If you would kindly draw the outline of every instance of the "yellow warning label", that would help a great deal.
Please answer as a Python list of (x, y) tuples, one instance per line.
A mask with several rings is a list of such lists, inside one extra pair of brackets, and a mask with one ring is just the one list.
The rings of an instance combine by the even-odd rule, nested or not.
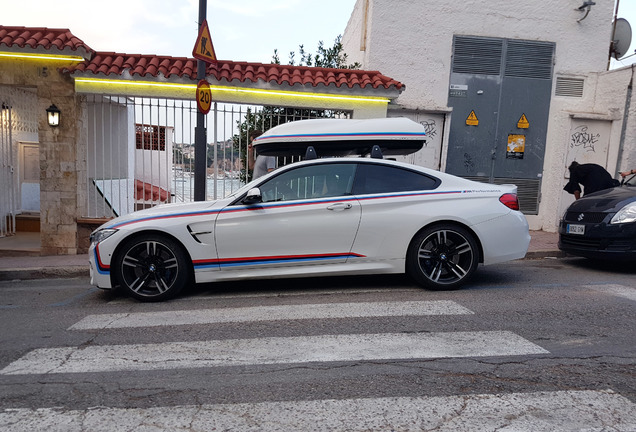
[(529, 127), (529, 123), (527, 118), (524, 113), (522, 115), (517, 124), (517, 128), (524, 129), (530, 128)]
[(198, 59), (210, 63), (216, 61), (216, 57), (210, 34), (209, 28), (206, 19), (201, 26), (200, 29), (195, 46), (192, 53), (193, 56)]
[(466, 120), (466, 125), (474, 126), (478, 126), (479, 122), (479, 121), (473, 109), (470, 113)]
[(525, 147), (526, 139), (525, 135), (515, 134), (509, 134), (508, 137), (508, 141), (506, 155), (506, 159), (523, 159), (525, 151)]

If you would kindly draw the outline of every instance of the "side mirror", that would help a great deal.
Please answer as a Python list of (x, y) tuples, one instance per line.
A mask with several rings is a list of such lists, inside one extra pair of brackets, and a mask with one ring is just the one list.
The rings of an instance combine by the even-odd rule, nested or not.
[(246, 195), (242, 202), (248, 205), (257, 203), (262, 202), (262, 197), (260, 189), (256, 187), (249, 190)]

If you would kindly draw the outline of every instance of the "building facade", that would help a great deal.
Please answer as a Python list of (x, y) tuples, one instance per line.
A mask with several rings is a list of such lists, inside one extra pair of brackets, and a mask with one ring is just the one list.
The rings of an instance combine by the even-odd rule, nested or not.
[(423, 123), (432, 133), (425, 152), (411, 158), (413, 162), (479, 181), (517, 184), (522, 207), (532, 228), (555, 232), (560, 216), (574, 198), (561, 190), (568, 177), (567, 167), (571, 161), (599, 163), (613, 174), (636, 165), (636, 121), (631, 84), (634, 70), (630, 67), (608, 71), (610, 41), (612, 36), (614, 15), (613, 2), (601, 2), (585, 6), (581, 0), (552, 1), (534, 0), (523, 2), (468, 0), (463, 2), (390, 0), (357, 0), (343, 37), (344, 49), (351, 60), (359, 62), (364, 69), (379, 69), (403, 82), (407, 88), (389, 108), (389, 116), (407, 116)]

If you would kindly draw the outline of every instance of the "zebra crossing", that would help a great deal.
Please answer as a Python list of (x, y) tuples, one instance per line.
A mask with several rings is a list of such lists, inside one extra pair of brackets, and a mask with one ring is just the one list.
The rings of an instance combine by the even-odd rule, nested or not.
[[(136, 431), (256, 431), (260, 432), (293, 431), (417, 431), (456, 432), (495, 431), (533, 432), (550, 431), (621, 431), (630, 432), (635, 430), (634, 407), (626, 398), (609, 391), (570, 391), (515, 394), (456, 396), (445, 397), (357, 399), (280, 402), (164, 407), (144, 409), (129, 409), (97, 407), (86, 411), (51, 408), (34, 410), (24, 409), (8, 410), (0, 414), (0, 425), (3, 431), (91, 432)], [(616, 409), (623, 410), (617, 422)]]
[[(506, 430), (510, 431), (601, 430), (636, 431), (636, 404), (610, 389), (599, 391), (585, 390), (529, 393), (483, 394), (434, 397), (406, 397), (310, 400), (168, 406), (149, 408), (128, 408), (100, 406), (82, 410), (59, 408), (17, 408), (0, 411), (0, 431), (42, 430), (64, 432), (129, 430), (168, 431), (176, 430), (305, 431), (431, 430), (442, 431), (475, 431)], [(392, 361), (444, 358), (547, 355), (549, 351), (510, 330), (440, 332), (328, 334), (296, 336), (112, 345), (94, 345), (35, 349), (0, 370), (3, 376), (109, 373), (200, 368), (345, 362)], [(88, 315), (70, 327), (67, 331), (111, 331), (148, 327), (169, 328), (176, 326), (213, 326), (218, 324), (298, 320), (350, 319), (392, 317), (421, 317), (474, 315), (473, 311), (453, 301), (394, 301), (388, 302), (333, 303), (223, 308)]]

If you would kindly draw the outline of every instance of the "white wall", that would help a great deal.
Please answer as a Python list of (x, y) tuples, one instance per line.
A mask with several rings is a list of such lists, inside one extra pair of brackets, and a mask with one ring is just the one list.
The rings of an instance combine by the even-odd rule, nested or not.
[(626, 125), (625, 136), (621, 135), (627, 94), (627, 88), (632, 77), (632, 67), (605, 72), (587, 74), (583, 98), (574, 98), (553, 96), (552, 101), (543, 176), (542, 197), (539, 216), (528, 216), (531, 228), (552, 231), (556, 230), (559, 219), (569, 204), (574, 201), (573, 196), (561, 191), (567, 180), (567, 167), (572, 160), (582, 163), (593, 162), (602, 165), (616, 178), (619, 170), (629, 170), (630, 162), (636, 162), (636, 114), (634, 97), (632, 97), (629, 120)]
[[(406, 89), (397, 100), (398, 104), (411, 108), (433, 109), (447, 106), (453, 34), (556, 42), (556, 56), (555, 73), (599, 72), (606, 69), (614, 2), (598, 0), (585, 20), (576, 22), (585, 15), (576, 9), (582, 4), (582, 0), (528, 0), (521, 2), (506, 0), (466, 0), (462, 1), (430, 0), (425, 2), (409, 0), (358, 0), (343, 36), (343, 46), (351, 61), (360, 61), (363, 69), (377, 70), (407, 85)], [(368, 1), (368, 17), (366, 25), (366, 51), (360, 53), (365, 3)]]
[[(343, 46), (351, 61), (360, 61), (363, 69), (377, 70), (405, 84), (406, 89), (396, 101), (401, 108), (422, 113), (437, 113), (447, 111), (453, 35), (463, 35), (545, 41), (556, 43), (552, 98), (550, 109), (539, 214), (528, 218), (531, 228), (555, 231), (563, 209), (573, 198), (562, 192), (568, 158), (583, 157), (569, 146), (577, 127), (587, 124), (592, 126), (591, 133), (600, 140), (591, 159), (601, 163), (613, 174), (619, 169), (636, 169), (636, 102), (631, 104), (629, 120), (624, 133), (624, 145), (621, 150), (621, 133), (627, 86), (632, 74), (631, 67), (606, 73), (614, 1), (597, 1), (586, 18), (578, 22), (585, 14), (578, 10), (582, 0), (527, 0), (519, 3), (506, 0), (466, 0), (459, 2), (440, 0), (417, 2), (406, 0), (358, 0), (343, 36)], [(582, 98), (554, 96), (554, 87), (558, 76), (584, 79), (584, 93)], [(446, 144), (447, 128), (441, 145)]]

